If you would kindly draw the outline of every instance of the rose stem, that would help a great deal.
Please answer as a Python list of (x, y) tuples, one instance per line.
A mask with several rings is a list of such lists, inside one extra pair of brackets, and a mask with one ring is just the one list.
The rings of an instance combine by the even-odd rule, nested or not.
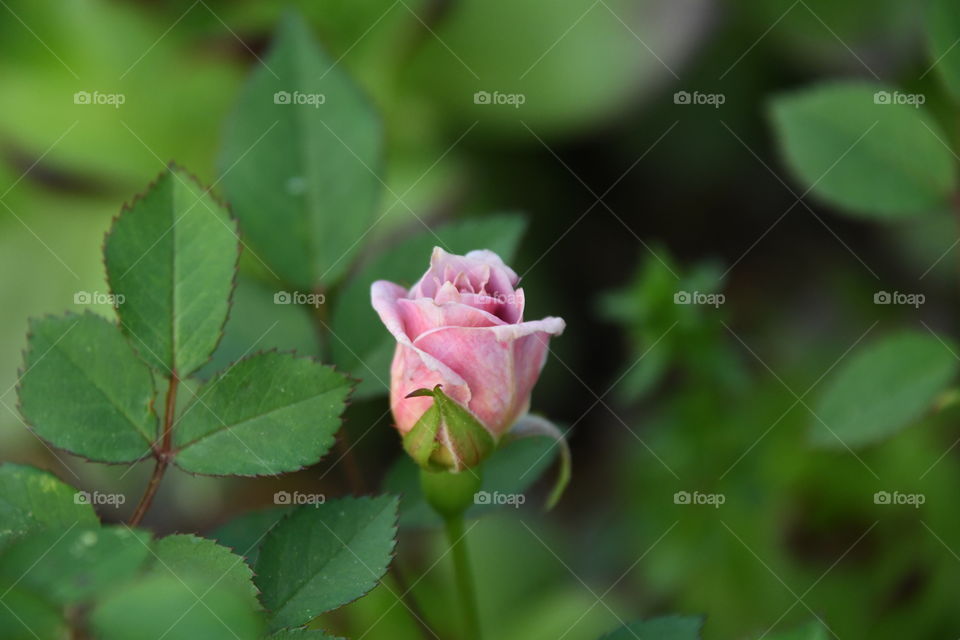
[(470, 566), (465, 535), (463, 514), (445, 518), (445, 527), (451, 553), (453, 559), (456, 585), (458, 590), (463, 617), (465, 636), (466, 640), (480, 640), (481, 636), (473, 578)]
[(176, 371), (171, 371), (166, 398), (163, 430), (160, 448), (153, 451), (156, 460), (156, 464), (145, 491), (130, 520), (129, 524), (132, 528), (138, 525), (151, 505), (168, 465), (172, 446), (172, 430), (175, 412), (177, 391), (179, 380)]

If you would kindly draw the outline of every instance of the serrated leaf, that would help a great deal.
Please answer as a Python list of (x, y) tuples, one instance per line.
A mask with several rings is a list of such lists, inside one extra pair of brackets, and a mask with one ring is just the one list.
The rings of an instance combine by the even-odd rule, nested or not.
[(197, 584), (201, 586), (204, 592), (219, 584), (227, 585), (237, 593), (245, 593), (249, 596), (247, 605), (252, 609), (259, 609), (258, 592), (252, 581), (253, 577), (252, 571), (243, 558), (212, 540), (189, 534), (178, 534), (167, 536), (155, 542), (154, 549), (156, 562), (150, 570), (155, 573), (181, 578), (189, 577)]
[(249, 607), (248, 594), (238, 592), (223, 583), (211, 587), (206, 581), (192, 578), (181, 579), (168, 575), (152, 574), (136, 582), (116, 590), (97, 604), (90, 615), (90, 625), (99, 640), (152, 640), (158, 638), (169, 640), (253, 640), (260, 637), (262, 622), (258, 613)]
[(284, 282), (307, 291), (336, 281), (346, 270), (373, 220), (382, 186), (379, 178), (383, 141), (382, 127), (375, 109), (352, 80), (345, 69), (319, 47), (302, 18), (290, 12), (280, 24), (269, 55), (253, 69), (230, 120), (219, 162), (224, 188), (252, 248)]
[(269, 626), (273, 629), (303, 625), (322, 613), (334, 609), (362, 596), (375, 586), (389, 565), (395, 542), (398, 499), (389, 495), (370, 498), (345, 498), (314, 506), (301, 507), (269, 533), (263, 545), (256, 567), (256, 583), (261, 591), (263, 604), (272, 614)]
[(955, 347), (931, 334), (918, 332), (904, 332), (887, 337), (870, 345), (851, 356), (825, 381), (826, 388), (815, 406), (811, 434), (812, 441), (819, 446), (834, 448), (858, 447), (880, 440), (905, 427), (918, 418), (933, 404), (935, 399), (957, 375), (958, 364)]
[(240, 515), (214, 530), (210, 537), (220, 544), (230, 548), (236, 553), (242, 555), (251, 567), (256, 565), (261, 545), (267, 534), (284, 517), (292, 511), (292, 507), (286, 506), (277, 507), (252, 511)]
[(150, 534), (123, 527), (109, 527), (94, 529), (73, 526), (65, 531), (54, 529), (31, 535), (10, 545), (0, 558), (0, 585), (4, 585), (3, 590), (14, 585), (42, 594), (46, 600), (62, 605), (84, 601), (96, 596), (106, 589), (133, 576), (149, 557)]
[(45, 318), (32, 322), (19, 392), (20, 409), (34, 432), (57, 447), (92, 460), (107, 462), (133, 462), (148, 454), (158, 434), (158, 421), (153, 406), (155, 391), (150, 370), (135, 354), (117, 326), (98, 316), (88, 313)]
[(824, 85), (776, 98), (772, 106), (773, 120), (787, 161), (800, 180), (804, 190), (809, 189), (849, 213), (884, 219), (893, 219), (945, 209), (956, 186), (954, 159), (938, 126), (919, 109), (904, 103), (894, 103), (899, 92), (884, 86), (865, 83), (836, 83)]
[(194, 401), (183, 410), (175, 425), (174, 444), (178, 450), (176, 465), (190, 472), (219, 475), (271, 475), (299, 469), (318, 461), (332, 446), (350, 388), (348, 379), (331, 368), (308, 358), (300, 358), (288, 353), (269, 352), (254, 355), (235, 364), (200, 388)]
[(620, 629), (602, 636), (600, 640), (699, 640), (704, 620), (700, 617), (667, 616), (628, 624)]
[(928, 11), (926, 31), (932, 64), (955, 100), (960, 100), (960, 49), (956, 46), (960, 37), (960, 6), (953, 0), (932, 0)]
[(522, 215), (498, 215), (443, 225), (430, 232), (421, 233), (382, 253), (351, 279), (337, 298), (332, 315), (332, 328), (335, 336), (331, 341), (334, 362), (353, 376), (361, 379), (354, 396), (359, 399), (376, 396), (387, 392), (390, 363), (395, 349), (395, 341), (384, 329), (370, 303), (370, 286), (375, 280), (386, 279), (405, 286), (413, 285), (428, 268), (431, 251), (434, 246), (441, 246), (454, 254), (464, 254), (472, 250), (485, 248), (495, 252), (509, 264), (512, 260), (526, 225)]
[(45, 600), (39, 595), (22, 588), (14, 587), (3, 594), (2, 602), (4, 606), (0, 607), (0, 626), (5, 640), (16, 640), (57, 639), (68, 638), (69, 629), (60, 607)]
[(124, 330), (143, 359), (165, 376), (174, 371), (183, 379), (207, 361), (218, 343), (227, 317), (239, 250), (236, 228), (226, 209), (189, 175), (172, 165), (138, 198), (117, 217), (107, 237), (104, 250), (108, 281), (118, 301), (117, 310)]
[(77, 490), (62, 482), (51, 473), (28, 466), (7, 463), (0, 466), (0, 546), (10, 539), (31, 532), (47, 528), (65, 530), (75, 526), (83, 528), (99, 526), (99, 521), (93, 508), (87, 501), (77, 501)]

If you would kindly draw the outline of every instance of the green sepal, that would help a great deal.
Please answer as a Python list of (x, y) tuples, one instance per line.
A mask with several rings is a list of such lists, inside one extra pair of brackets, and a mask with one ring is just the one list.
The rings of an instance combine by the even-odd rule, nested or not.
[(477, 466), (494, 451), (496, 444), (490, 432), (465, 408), (442, 392), (440, 384), (432, 389), (418, 389), (406, 397), (434, 397), (434, 403), (403, 438), (403, 444), (406, 451), (421, 467), (435, 471), (443, 470), (460, 471)]

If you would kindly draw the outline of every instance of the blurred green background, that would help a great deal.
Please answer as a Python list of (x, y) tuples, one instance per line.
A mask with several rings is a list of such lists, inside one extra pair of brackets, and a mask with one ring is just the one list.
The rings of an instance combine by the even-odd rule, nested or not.
[[(855, 345), (909, 326), (956, 335), (956, 223), (945, 214), (886, 224), (840, 216), (830, 205), (806, 194), (783, 163), (767, 113), (770, 96), (824, 79), (859, 78), (920, 90), (952, 140), (957, 113), (931, 73), (923, 32), (926, 3), (913, 1), (747, 0), (306, 0), (296, 3), (331, 56), (357, 79), (382, 112), (386, 131), (384, 222), (374, 230), (368, 253), (422, 227), (414, 214), (431, 225), (507, 211), (525, 212), (528, 224), (513, 267), (523, 275), (530, 318), (559, 314), (568, 321), (534, 396), (534, 409), (571, 429), (575, 477), (557, 510), (541, 515), (534, 501), (480, 520), (471, 534), (486, 633), (498, 638), (592, 638), (626, 620), (667, 613), (704, 614), (706, 639), (771, 637), (819, 616), (838, 638), (949, 638), (960, 628), (960, 518), (955, 507), (960, 471), (956, 409), (946, 408), (884, 442), (861, 450), (821, 451), (810, 446), (811, 410), (823, 377)], [(0, 443), (4, 460), (36, 464), (85, 489), (117, 486), (137, 497), (150, 470), (95, 466), (47, 448), (18, 418), (15, 391), (28, 318), (73, 307), (76, 292), (107, 292), (99, 250), (112, 217), (172, 159), (212, 184), (226, 118), (250, 69), (258, 65), (286, 3), (216, 0), (1, 0), (0, 17)], [(160, 531), (210, 530), (238, 513), (270, 504), (274, 490), (297, 486), (345, 494), (347, 474), (333, 455), (319, 466), (280, 480), (200, 479), (172, 469), (146, 524)], [(215, 358), (221, 364), (252, 348), (319, 349), (307, 310), (268, 304), (273, 290), (257, 261), (245, 254), (227, 337)], [(412, 528), (401, 533), (398, 562), (431, 625), (449, 630), (449, 575), (435, 531)], [(373, 491), (401, 451), (381, 397), (356, 400), (346, 416), (364, 484)], [(330, 617), (334, 631), (370, 639), (417, 637), (411, 617), (382, 589)], [(922, 308), (873, 305), (879, 289), (924, 293)], [(877, 491), (924, 494), (920, 509), (874, 504)], [(723, 292), (720, 307), (673, 304), (677, 291)], [(674, 494), (683, 491), (723, 495), (720, 506), (675, 504)], [(80, 91), (124, 94), (121, 106), (75, 104)], [(475, 92), (524, 95), (523, 105), (475, 104)], [(722, 94), (722, 105), (677, 104), (676, 92)], [(123, 520), (135, 500), (120, 509), (100, 511), (106, 520)]]

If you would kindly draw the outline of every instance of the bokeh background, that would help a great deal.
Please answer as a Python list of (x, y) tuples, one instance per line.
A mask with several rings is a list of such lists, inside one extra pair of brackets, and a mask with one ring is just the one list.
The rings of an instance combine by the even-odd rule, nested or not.
[[(0, 23), (0, 448), (4, 460), (37, 464), (88, 490), (118, 486), (132, 498), (122, 509), (100, 511), (108, 521), (127, 517), (149, 472), (92, 465), (45, 447), (18, 418), (15, 389), (29, 317), (75, 309), (76, 292), (106, 292), (100, 247), (112, 217), (172, 159), (212, 184), (227, 115), (249, 70), (259, 63), (282, 11), (291, 4), (304, 13), (325, 49), (358, 80), (380, 109), (387, 134), (385, 221), (375, 231), (370, 253), (419, 227), (411, 211), (431, 224), (519, 210), (528, 222), (514, 265), (523, 278), (530, 317), (561, 315), (568, 321), (534, 396), (534, 408), (570, 431), (575, 476), (563, 502), (548, 515), (537, 511), (548, 483), (535, 485), (524, 508), (503, 510), (478, 521), (470, 536), (487, 633), (499, 638), (592, 638), (626, 620), (666, 613), (704, 614), (706, 639), (770, 637), (820, 616), (838, 638), (949, 638), (960, 628), (960, 520), (955, 499), (960, 473), (956, 411), (946, 409), (885, 442), (860, 451), (821, 451), (809, 445), (810, 409), (823, 377), (854, 345), (903, 327), (927, 327), (955, 336), (958, 229), (948, 214), (885, 224), (845, 217), (806, 192), (785, 166), (768, 113), (771, 96), (826, 79), (865, 78), (920, 91), (951, 137), (956, 135), (956, 114), (936, 82), (922, 36), (925, 2), (894, 0), (435, 0), (321, 0), (286, 3), (216, 0), (1, 0)], [(379, 396), (355, 402), (346, 415), (356, 466), (330, 460), (282, 480), (227, 480), (169, 472), (147, 524), (161, 532), (213, 529), (236, 514), (269, 504), (279, 488), (306, 487), (333, 495), (347, 493), (351, 474), (368, 490), (377, 489), (401, 451)], [(270, 283), (254, 261), (245, 259), (227, 339), (216, 358), (221, 364), (251, 346), (318, 352), (309, 311), (269, 304)], [(429, 528), (402, 531), (397, 561), (430, 623), (449, 627), (449, 566), (435, 563), (443, 545)], [(417, 638), (412, 619), (385, 588), (335, 615), (329, 624), (350, 637)], [(873, 305), (876, 290), (916, 291), (927, 297), (921, 308)], [(923, 493), (920, 509), (876, 506), (875, 491)], [(126, 96), (121, 107), (74, 104), (73, 93), (94, 90)], [(723, 292), (720, 307), (673, 304), (676, 291)], [(678, 490), (723, 495), (720, 507), (675, 504)], [(474, 103), (477, 91), (524, 95), (520, 107)], [(680, 91), (722, 95), (720, 105), (677, 104)]]

